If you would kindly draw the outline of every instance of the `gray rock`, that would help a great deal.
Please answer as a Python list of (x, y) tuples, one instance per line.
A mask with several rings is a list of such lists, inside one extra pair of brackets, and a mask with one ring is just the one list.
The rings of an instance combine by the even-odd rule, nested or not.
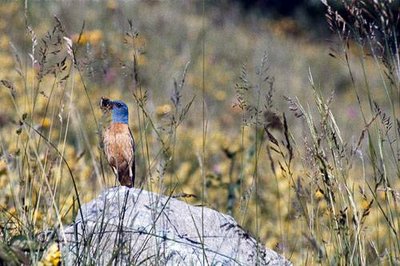
[(67, 265), (107, 265), (220, 265), (292, 265), (285, 258), (271, 250), (265, 248), (239, 226), (235, 220), (231, 217), (205, 207), (196, 207), (179, 200), (165, 196), (133, 188), (115, 187), (104, 191), (95, 199), (83, 206), (74, 223), (64, 229), (64, 241), (62, 245), (62, 254)]

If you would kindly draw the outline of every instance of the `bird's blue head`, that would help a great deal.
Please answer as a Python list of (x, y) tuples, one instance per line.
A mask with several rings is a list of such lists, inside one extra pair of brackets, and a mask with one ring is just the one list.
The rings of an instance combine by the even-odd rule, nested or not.
[(118, 100), (111, 102), (112, 106), (112, 122), (115, 123), (119, 123), (128, 124), (128, 117), (129, 113), (128, 112), (128, 108), (126, 104), (122, 101)]

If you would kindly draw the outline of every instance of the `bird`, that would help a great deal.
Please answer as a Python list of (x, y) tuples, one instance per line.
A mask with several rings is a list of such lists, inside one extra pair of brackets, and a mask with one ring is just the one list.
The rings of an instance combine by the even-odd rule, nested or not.
[(134, 186), (135, 176), (135, 141), (128, 124), (129, 114), (128, 106), (122, 100), (112, 100), (101, 97), (100, 106), (103, 111), (111, 111), (111, 123), (106, 129), (103, 134), (103, 145), (105, 154), (108, 162), (121, 185), (131, 188)]

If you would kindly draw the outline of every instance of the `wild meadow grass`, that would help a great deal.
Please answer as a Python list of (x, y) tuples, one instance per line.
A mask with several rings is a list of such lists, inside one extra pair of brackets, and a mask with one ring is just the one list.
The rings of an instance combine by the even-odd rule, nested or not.
[[(40, 17), (41, 12), (50, 12), (44, 6), (27, 1), (25, 5), (14, 2), (2, 3), (0, 13), (8, 14), (1, 18), (0, 58), (2, 67), (0, 97), (0, 260), (11, 265), (32, 264), (56, 265), (60, 260), (58, 242), (63, 240), (63, 228), (74, 219), (83, 203), (95, 198), (102, 189), (117, 185), (102, 153), (101, 134), (109, 119), (101, 113), (98, 104), (101, 96), (124, 99), (130, 108), (130, 124), (137, 143), (137, 185), (147, 190), (178, 197), (192, 204), (201, 204), (231, 215), (262, 243), (282, 254), (295, 264), (368, 265), (397, 265), (400, 259), (399, 234), (400, 123), (399, 119), (400, 71), (396, 1), (343, 2), (340, 12), (327, 4), (327, 26), (335, 33), (329, 46), (275, 33), (281, 29), (270, 28), (268, 20), (250, 16), (244, 19), (236, 7), (223, 11), (212, 5), (189, 5), (169, 2), (124, 4), (112, 0), (98, 6), (81, 4), (78, 9), (62, 3), (57, 15), (50, 20)], [(8, 21), (16, 21), (13, 28), (2, 26)], [(153, 12), (160, 16), (145, 16)]]

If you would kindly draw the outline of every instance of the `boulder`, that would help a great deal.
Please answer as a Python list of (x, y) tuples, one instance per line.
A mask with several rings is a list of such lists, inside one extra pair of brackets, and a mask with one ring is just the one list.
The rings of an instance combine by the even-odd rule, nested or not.
[(88, 203), (83, 205), (73, 224), (64, 228), (61, 246), (63, 256), (66, 265), (85, 265), (89, 264), (98, 265), (186, 265), (290, 265), (292, 264), (280, 255), (258, 243), (249, 233), (242, 229), (232, 217), (206, 207), (193, 206), (174, 198), (157, 194), (134, 188), (116, 187), (105, 190), (95, 199)]

